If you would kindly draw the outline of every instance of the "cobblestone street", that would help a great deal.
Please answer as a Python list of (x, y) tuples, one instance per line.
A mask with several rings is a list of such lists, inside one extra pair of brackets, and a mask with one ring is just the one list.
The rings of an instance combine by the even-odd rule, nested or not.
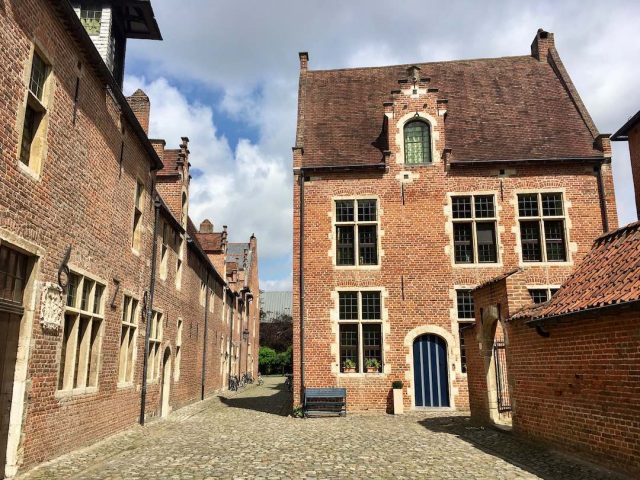
[(522, 478), (567, 479), (610, 479), (619, 477), (561, 455), (514, 440), (511, 434), (471, 427), (466, 417), (455, 413), (411, 413), (398, 417), (376, 414), (349, 415), (345, 418), (297, 419), (285, 416), (289, 412), (288, 397), (281, 378), (267, 377), (264, 386), (248, 388), (236, 395), (215, 398), (178, 410), (167, 419), (152, 422), (144, 428), (136, 427), (93, 446), (60, 458), (31, 471), (19, 478), (32, 480), (57, 478), (92, 479), (135, 479), (152, 478), (175, 479), (262, 478), (356, 478), (501, 479)]

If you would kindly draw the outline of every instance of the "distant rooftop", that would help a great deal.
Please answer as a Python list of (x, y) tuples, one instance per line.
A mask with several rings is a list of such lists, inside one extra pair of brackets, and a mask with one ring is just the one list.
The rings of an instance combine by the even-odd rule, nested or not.
[(264, 312), (264, 318), (260, 319), (262, 323), (271, 323), (283, 315), (291, 316), (292, 300), (292, 291), (277, 291), (275, 292), (262, 292), (260, 296), (260, 307), (262, 312)]

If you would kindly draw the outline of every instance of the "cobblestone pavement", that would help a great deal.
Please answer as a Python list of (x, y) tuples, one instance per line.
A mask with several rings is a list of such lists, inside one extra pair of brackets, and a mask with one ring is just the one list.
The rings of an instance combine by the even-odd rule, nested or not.
[(344, 418), (296, 419), (285, 416), (289, 411), (289, 397), (280, 378), (270, 377), (261, 388), (253, 386), (235, 395), (214, 398), (183, 408), (165, 419), (152, 422), (145, 427), (136, 427), (90, 447), (62, 457), (27, 473), (22, 479), (160, 479), (333, 478), (511, 479), (519, 478), (570, 479), (612, 479), (620, 477), (562, 455), (521, 442), (507, 433), (472, 427), (464, 415), (452, 412), (414, 412), (401, 416), (378, 414), (351, 414)]

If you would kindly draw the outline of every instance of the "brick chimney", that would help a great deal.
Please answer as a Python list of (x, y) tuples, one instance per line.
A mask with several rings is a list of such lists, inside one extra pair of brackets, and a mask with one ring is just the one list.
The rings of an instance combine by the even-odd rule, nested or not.
[(540, 28), (537, 32), (531, 45), (531, 55), (539, 61), (544, 62), (548, 59), (547, 58), (548, 52), (550, 48), (555, 48), (554, 39), (554, 33), (547, 32)]
[(164, 155), (164, 150), (166, 145), (166, 141), (163, 139), (150, 139), (150, 141), (154, 149), (158, 155), (161, 161), (163, 161)]
[(203, 220), (200, 225), (199, 233), (213, 233), (214, 229), (214, 227), (211, 221), (207, 219)]
[(308, 65), (309, 57), (308, 52), (299, 52), (300, 68), (300, 70), (306, 71), (308, 67)]
[(149, 97), (140, 89), (139, 89), (127, 98), (129, 105), (136, 116), (145, 133), (148, 135), (149, 127), (150, 105)]

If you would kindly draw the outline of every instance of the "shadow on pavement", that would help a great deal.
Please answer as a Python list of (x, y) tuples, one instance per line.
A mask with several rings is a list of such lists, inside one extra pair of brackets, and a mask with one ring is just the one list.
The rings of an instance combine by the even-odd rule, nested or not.
[(286, 388), (284, 384), (285, 377), (266, 377), (264, 385), (251, 387), (240, 391), (235, 395), (231, 397), (219, 396), (221, 402), (230, 407), (258, 411), (281, 416), (286, 416), (290, 414), (292, 409), (292, 395)]
[(569, 456), (559, 452), (514, 436), (509, 432), (500, 431), (496, 429), (479, 426), (473, 423), (468, 416), (453, 416), (447, 417), (427, 418), (418, 423), (431, 431), (453, 435), (469, 443), (478, 449), (493, 456), (498, 457), (511, 464), (529, 472), (543, 479), (589, 479), (618, 480), (628, 478), (605, 469)]

